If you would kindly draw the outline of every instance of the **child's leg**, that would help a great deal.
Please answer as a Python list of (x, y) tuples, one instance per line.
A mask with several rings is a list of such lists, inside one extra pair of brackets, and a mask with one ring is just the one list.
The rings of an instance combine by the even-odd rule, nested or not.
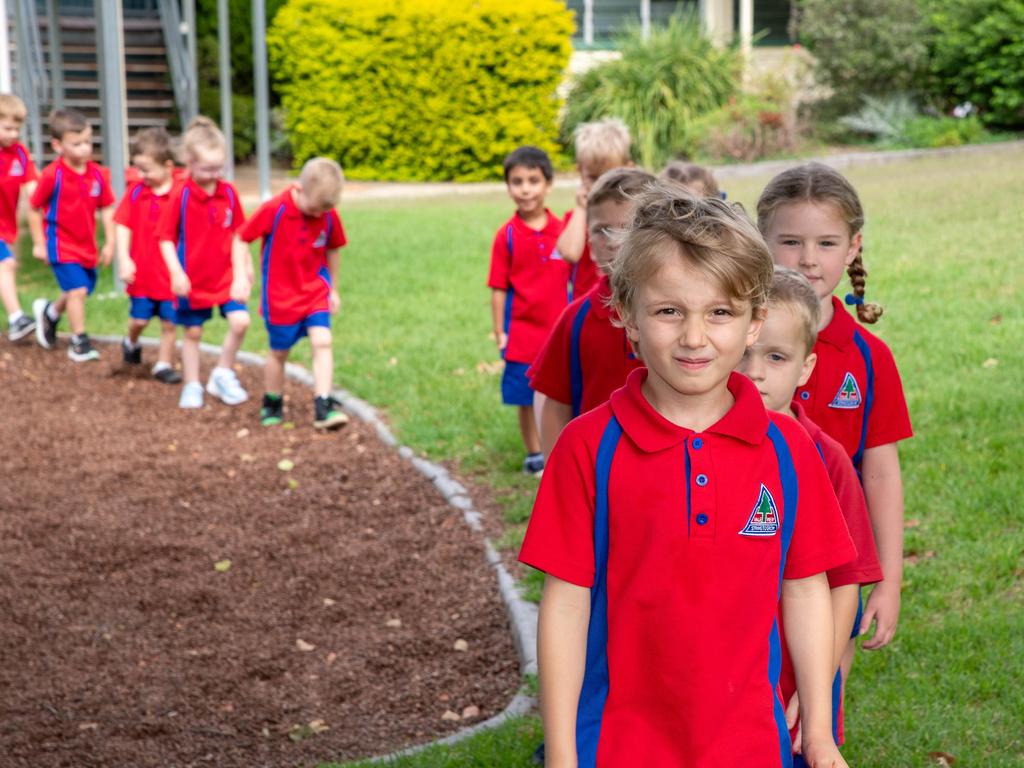
[(265, 393), (273, 395), (281, 395), (283, 392), (284, 380), (284, 369), (289, 354), (289, 350), (271, 350), (270, 354), (267, 358), (265, 368)]
[(59, 297), (51, 303), (50, 307), (52, 311), (51, 318), (52, 320), (54, 315), (58, 318), (66, 312), (68, 300), (68, 292), (62, 291)]
[(202, 325), (186, 326), (184, 333), (182, 356), (183, 378), (185, 384), (198, 383), (200, 378), (200, 343), (202, 335)]
[(0, 261), (0, 298), (8, 316), (15, 316), (20, 315), (22, 311), (16, 288), (16, 261), (12, 256)]
[(128, 329), (128, 338), (133, 347), (137, 345), (140, 336), (148, 324), (148, 320), (144, 320), (136, 318), (130, 318)]
[(63, 294), (61, 298), (65, 301), (65, 307), (68, 317), (69, 326), (72, 333), (76, 335), (84, 334), (86, 329), (85, 316), (85, 305), (88, 292), (87, 288), (76, 288)]
[(307, 331), (312, 349), (312, 360), (314, 380), (314, 395), (319, 396), (326, 396), (330, 394), (332, 388), (333, 370), (333, 355), (331, 329), (326, 327), (310, 327)]
[(221, 354), (217, 366), (222, 368), (233, 369), (237, 352), (240, 347), (250, 323), (249, 313), (245, 310), (234, 310), (226, 314), (229, 326), (229, 331), (224, 341)]
[(174, 349), (176, 341), (176, 325), (172, 322), (164, 320), (161, 323), (161, 331), (159, 344), (158, 363), (163, 363), (169, 365), (173, 364)]
[(525, 448), (528, 454), (537, 454), (541, 450), (539, 434), (537, 428), (533, 405), (529, 406), (519, 406), (518, 411), (520, 429)]

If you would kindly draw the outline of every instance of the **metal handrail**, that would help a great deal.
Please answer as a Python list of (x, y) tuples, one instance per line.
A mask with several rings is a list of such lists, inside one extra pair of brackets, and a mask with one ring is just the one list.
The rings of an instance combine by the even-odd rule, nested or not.
[(49, 91), (49, 84), (39, 31), (39, 23), (34, 0), (15, 0), (16, 18), (17, 53), (16, 89), (26, 104), (29, 117), (29, 136), (33, 156), (38, 165), (43, 162), (43, 148), (41, 110)]
[(195, 116), (194, 105), (197, 101), (198, 85), (191, 77), (192, 69), (189, 63), (189, 53), (187, 43), (183, 35), (182, 17), (177, 0), (158, 0), (159, 9), (175, 100), (182, 125), (187, 125)]

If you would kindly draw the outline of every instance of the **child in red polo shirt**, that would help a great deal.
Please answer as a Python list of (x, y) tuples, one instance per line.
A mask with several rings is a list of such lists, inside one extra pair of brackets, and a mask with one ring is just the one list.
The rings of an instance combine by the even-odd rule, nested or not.
[(825, 571), (851, 560), (856, 554), (822, 463), (809, 437), (793, 419), (766, 411), (755, 386), (733, 369), (757, 337), (772, 273), (771, 257), (755, 227), (743, 214), (719, 200), (694, 198), (674, 184), (659, 182), (642, 196), (612, 273), (613, 302), (632, 342), (639, 343), (645, 362), (606, 403), (572, 421), (559, 437), (541, 484), (519, 558), (546, 573), (538, 633), (541, 703), (549, 766), (776, 766), (791, 766), (791, 745), (778, 685), (781, 653), (777, 616), (780, 598), (802, 706), (804, 753), (813, 765), (846, 767), (830, 734), (829, 695), (833, 649), (831, 601)]
[[(97, 262), (108, 267), (114, 252), (113, 205), (115, 199), (110, 183), (109, 171), (92, 161), (92, 130), (83, 114), (70, 110), (53, 110), (49, 117), (52, 147), (58, 158), (44, 169), (37, 186), (30, 199), (29, 223), (33, 241), (33, 255), (51, 266), (61, 291), (60, 297), (53, 303), (41, 298), (33, 302), (37, 342), (48, 350), (56, 345), (56, 329), (61, 315), (66, 311), (73, 336), (68, 352), (69, 358), (76, 362), (98, 360), (100, 355), (92, 345), (86, 332), (85, 311), (86, 298), (95, 289)], [(105, 242), (98, 256), (95, 231), (97, 210), (103, 222)]]
[[(757, 341), (747, 351), (737, 370), (749, 377), (758, 389), (768, 410), (793, 416), (809, 434), (824, 462), (858, 554), (856, 559), (827, 573), (831, 590), (836, 644), (833, 656), (833, 733), (837, 744), (843, 744), (842, 693), (844, 683), (839, 669), (850, 637), (855, 635), (859, 587), (881, 581), (882, 575), (863, 492), (852, 462), (841, 445), (810, 420), (794, 393), (807, 382), (817, 359), (813, 351), (820, 314), (819, 300), (808, 281), (796, 271), (776, 266), (768, 301), (766, 317)], [(783, 642), (783, 661), (780, 685), (791, 728), (797, 716), (799, 704), (791, 665)], [(801, 756), (795, 756), (794, 765), (805, 765)], [(796, 734), (794, 748), (799, 749), (799, 738)]]
[(175, 318), (185, 328), (182, 355), (184, 383), (178, 407), (191, 409), (203, 406), (203, 388), (200, 382), (200, 345), (203, 324), (212, 318), (213, 308), (218, 307), (229, 326), (218, 362), (207, 383), (206, 390), (230, 406), (244, 402), (249, 398), (233, 370), (236, 355), (250, 322), (246, 305), (252, 285), (252, 264), (247, 247), (235, 235), (245, 221), (235, 186), (221, 179), (226, 159), (226, 140), (219, 129), (209, 118), (199, 117), (194, 120), (183, 136), (183, 150), (189, 177), (175, 185), (157, 226), (157, 235), (164, 261), (170, 274), (172, 290), (177, 298)]
[(529, 372), (532, 388), (545, 396), (540, 407), (540, 435), (543, 453), (548, 456), (560, 432), (571, 419), (606, 401), (613, 391), (623, 385), (629, 372), (641, 365), (622, 327), (614, 323), (609, 305), (611, 291), (608, 278), (619, 243), (632, 217), (634, 199), (655, 177), (638, 168), (616, 168), (602, 175), (588, 193), (586, 214), (593, 259), (601, 275), (597, 283), (584, 295), (579, 297), (564, 310)]
[(18, 232), (17, 221), (17, 208), (23, 186), (30, 197), (35, 188), (38, 175), (29, 153), (19, 139), (20, 130), (27, 113), (24, 103), (15, 94), (0, 94), (0, 298), (8, 315), (8, 335), (11, 341), (17, 341), (32, 333), (35, 327), (35, 321), (23, 312), (18, 296), (16, 282), (17, 259), (15, 253)]
[(341, 168), (328, 158), (313, 158), (305, 163), (297, 183), (261, 205), (238, 233), (245, 243), (264, 238), (261, 253), (261, 312), (267, 327), (271, 350), (265, 369), (265, 392), (260, 416), (263, 426), (279, 425), (283, 419), (283, 399), (284, 369), (290, 350), (304, 335), (309, 337), (313, 355), (314, 391), (314, 428), (335, 429), (347, 423), (348, 418), (331, 395), (333, 361), (330, 316), (340, 307), (340, 297), (334, 283), (338, 268), (339, 249), (347, 243), (340, 218), (335, 210), (341, 195), (343, 180)]
[(128, 335), (122, 341), (123, 361), (129, 365), (141, 365), (142, 352), (138, 339), (152, 318), (159, 317), (161, 326), (158, 360), (152, 371), (154, 377), (163, 383), (172, 384), (181, 382), (181, 375), (172, 367), (176, 336), (174, 297), (167, 267), (160, 252), (156, 231), (157, 224), (169, 201), (174, 180), (175, 166), (170, 136), (164, 128), (145, 128), (135, 136), (131, 151), (131, 159), (138, 179), (129, 186), (115, 213), (119, 273), (125, 283), (130, 302)]
[[(853, 186), (838, 171), (819, 163), (808, 163), (781, 173), (771, 180), (758, 201), (758, 222), (777, 264), (795, 269), (808, 278), (820, 301), (821, 317), (815, 351), (818, 361), (808, 381), (798, 391), (798, 396), (809, 417), (844, 447), (860, 474), (885, 578), (871, 590), (858, 631), (865, 635), (875, 621), (875, 634), (863, 644), (865, 649), (880, 649), (893, 639), (899, 615), (902, 572), (903, 492), (897, 443), (913, 435), (898, 370), (888, 346), (852, 318), (833, 294), (846, 271), (854, 288), (845, 301), (855, 306), (861, 322), (874, 323), (882, 313), (876, 304), (864, 304), (865, 272), (862, 257), (863, 209)], [(845, 666), (852, 661), (853, 641)]]
[(492, 317), (494, 338), (505, 362), (501, 388), (503, 403), (517, 407), (521, 434), (527, 454), (522, 467), (527, 474), (540, 474), (544, 464), (534, 413), (534, 397), (526, 373), (559, 315), (568, 302), (569, 265), (559, 256), (555, 246), (562, 224), (544, 205), (554, 174), (552, 163), (545, 151), (526, 145), (511, 153), (504, 161), (504, 173), (508, 191), (516, 205), (516, 212), (496, 233), (492, 247), (488, 285), (492, 290)]
[(557, 242), (558, 251), (564, 259), (575, 264), (572, 270), (573, 298), (581, 297), (596, 284), (600, 276), (591, 254), (586, 216), (588, 195), (591, 188), (599, 177), (613, 168), (633, 165), (630, 156), (631, 139), (628, 127), (619, 119), (609, 118), (602, 120), (578, 125), (574, 132), (574, 147), (580, 181), (575, 200), (575, 207), (564, 215), (564, 229)]

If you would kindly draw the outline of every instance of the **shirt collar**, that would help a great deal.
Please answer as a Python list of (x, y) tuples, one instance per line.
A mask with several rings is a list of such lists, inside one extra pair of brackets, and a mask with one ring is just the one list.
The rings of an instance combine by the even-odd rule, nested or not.
[(226, 196), (224, 181), (218, 180), (215, 188), (212, 193), (208, 193), (197, 184), (190, 175), (186, 182), (192, 194), (196, 195), (202, 201), (214, 198), (220, 196)]
[[(643, 394), (641, 387), (648, 374), (647, 368), (639, 368), (630, 373), (625, 386), (612, 394), (610, 402), (612, 410), (623, 429), (641, 450), (651, 453), (673, 447), (694, 434), (693, 430), (673, 424), (654, 409)], [(760, 444), (767, 433), (768, 419), (761, 397), (753, 383), (743, 375), (733, 372), (729, 378), (727, 386), (734, 399), (734, 404), (720, 420), (703, 432), (734, 438), (755, 445)]]
[(93, 161), (87, 161), (82, 171), (77, 171), (73, 169), (63, 156), (58, 156), (57, 163), (64, 169), (76, 176), (84, 177), (92, 169), (94, 165)]
[[(561, 232), (563, 228), (563, 222), (555, 216), (550, 210), (546, 208), (545, 213), (547, 218), (544, 226), (539, 232), (550, 237), (556, 238)], [(533, 229), (526, 224), (516, 211), (512, 218), (513, 227), (517, 229), (524, 234), (535, 234), (539, 231)]]
[(822, 430), (807, 414), (805, 408), (795, 397), (791, 402), (790, 407), (798, 422), (810, 436), (816, 444), (818, 441), (818, 436)]
[(844, 349), (853, 343), (854, 334), (858, 329), (857, 323), (837, 297), (833, 296), (831, 299), (833, 307), (833, 318), (826, 327), (818, 332), (817, 339), (839, 349)]
[(590, 301), (591, 312), (597, 317), (603, 319), (609, 319), (613, 316), (617, 318), (617, 314), (609, 305), (612, 293), (608, 276), (601, 273), (597, 283), (588, 292), (587, 297)]

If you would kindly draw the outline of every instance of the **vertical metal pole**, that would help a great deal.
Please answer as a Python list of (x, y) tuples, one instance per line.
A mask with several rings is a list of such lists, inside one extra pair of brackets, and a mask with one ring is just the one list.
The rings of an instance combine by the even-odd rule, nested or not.
[(583, 9), (584, 9), (583, 18), (583, 33), (584, 43), (589, 46), (594, 44), (594, 0), (584, 0)]
[(257, 154), (259, 178), (260, 200), (264, 201), (270, 198), (270, 157), (269, 134), (269, 91), (267, 66), (265, 5), (264, 0), (252, 0), (253, 61), (255, 94), (255, 111), (257, 134)]
[(47, 38), (49, 50), (49, 63), (51, 87), (51, 94), (52, 108), (57, 109), (63, 108), (64, 104), (63, 60), (62, 41), (59, 16), (57, 10), (57, 0), (46, 0), (47, 26)]
[(190, 120), (199, 114), (198, 97), (197, 45), (196, 16), (195, 0), (183, 0), (184, 12), (184, 24), (186, 28), (186, 44), (188, 60), (187, 65), (188, 76), (190, 81), (189, 96), (189, 102)]
[(0, 0), (0, 92), (7, 93), (12, 93), (11, 64), (9, 37), (9, 20), (6, 0)]
[[(97, 45), (100, 55), (100, 70), (101, 118), (103, 122), (103, 136), (104, 162), (110, 170), (113, 189), (119, 199), (125, 190), (126, 142), (127, 127), (125, 68), (122, 5), (121, 0), (96, 0), (97, 28)], [(123, 291), (124, 285), (117, 271), (115, 259), (114, 273), (115, 289), (119, 292)]]
[(17, 45), (16, 56), (17, 91), (26, 104), (28, 115), (28, 130), (31, 151), (35, 162), (39, 167), (44, 166), (42, 120), (39, 90), (33, 65), (31, 45), (26, 8), (17, 4), (23, 0), (15, 0), (15, 24)]
[(640, 0), (641, 35), (643, 39), (647, 40), (650, 36), (651, 30), (651, 0)]
[(232, 88), (231, 75), (230, 52), (230, 32), (228, 6), (228, 0), (217, 0), (218, 35), (219, 55), (219, 75), (221, 118), (220, 124), (227, 141), (227, 158), (225, 170), (225, 175), (228, 180), (233, 180), (234, 176)]
[(749, 73), (752, 48), (752, 43), (754, 20), (754, 9), (753, 0), (740, 0), (739, 6), (740, 16), (739, 23), (741, 47), (745, 61), (745, 69), (747, 74)]

